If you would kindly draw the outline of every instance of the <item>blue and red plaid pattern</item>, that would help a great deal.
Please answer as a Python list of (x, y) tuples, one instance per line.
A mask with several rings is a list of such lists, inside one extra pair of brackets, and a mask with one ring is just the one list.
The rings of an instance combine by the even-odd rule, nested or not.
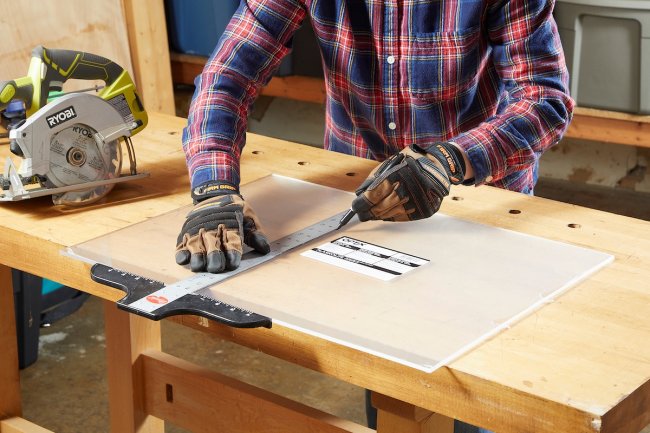
[(203, 72), (196, 80), (196, 89), (183, 139), (192, 186), (215, 180), (239, 185), (239, 158), (244, 145), (248, 111), (253, 101), (290, 49), (293, 35), (306, 16), (310, 18), (321, 49), (327, 93), (325, 149), (368, 158), (382, 160), (413, 143), (425, 148), (439, 141), (453, 141), (465, 150), (474, 169), (476, 185), (488, 183), (507, 189), (531, 193), (537, 177), (538, 159), (544, 151), (559, 141), (570, 120), (574, 104), (568, 93), (568, 76), (556, 26), (552, 16), (554, 0), (243, 0)]

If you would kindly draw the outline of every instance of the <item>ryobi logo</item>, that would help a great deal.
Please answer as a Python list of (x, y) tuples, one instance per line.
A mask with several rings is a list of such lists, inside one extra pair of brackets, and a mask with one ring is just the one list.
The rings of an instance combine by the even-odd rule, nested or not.
[(46, 118), (49, 127), (51, 128), (55, 127), (64, 122), (77, 117), (74, 107), (70, 106)]

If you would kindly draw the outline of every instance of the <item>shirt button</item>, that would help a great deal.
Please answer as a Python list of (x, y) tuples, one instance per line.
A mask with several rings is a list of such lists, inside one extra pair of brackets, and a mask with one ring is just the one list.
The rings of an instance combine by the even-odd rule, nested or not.
[(392, 130), (395, 130), (397, 126), (396, 123), (392, 122), (391, 121), (388, 125), (388, 128)]
[(393, 55), (389, 56), (388, 55), (387, 60), (386, 58), (388, 64), (392, 64), (395, 63), (395, 56), (391, 56)]
[(488, 183), (493, 181), (493, 177), (491, 176), (487, 176), (485, 179), (486, 183), (487, 181)]

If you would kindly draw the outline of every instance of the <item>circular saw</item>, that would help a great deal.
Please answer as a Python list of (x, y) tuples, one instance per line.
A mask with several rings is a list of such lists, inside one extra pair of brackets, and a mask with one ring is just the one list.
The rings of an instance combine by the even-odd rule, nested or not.
[[(107, 195), (116, 183), (146, 177), (147, 173), (137, 173), (135, 154), (130, 138), (147, 126), (147, 115), (128, 72), (112, 61), (93, 54), (67, 50), (53, 50), (38, 46), (33, 52), (27, 77), (0, 83), (0, 111), (12, 101), (19, 100), (24, 102), (26, 119), (13, 125), (9, 131), (11, 152), (24, 159), (17, 170), (11, 157), (6, 159), (4, 173), (0, 178), (0, 201), (16, 201), (51, 194), (55, 204), (68, 205), (82, 205), (94, 202)], [(48, 102), (48, 96), (55, 92), (61, 92), (63, 83), (69, 79), (102, 80), (106, 84), (97, 95), (79, 92), (64, 94)], [(130, 169), (126, 175), (122, 173), (122, 143), (127, 148)]]

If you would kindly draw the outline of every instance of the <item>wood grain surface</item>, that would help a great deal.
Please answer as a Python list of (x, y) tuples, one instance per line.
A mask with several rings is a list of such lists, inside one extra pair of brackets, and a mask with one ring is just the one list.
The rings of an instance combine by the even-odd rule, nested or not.
[[(0, 0), (0, 37), (3, 43), (0, 49), (0, 81), (16, 79), (27, 75), (32, 49), (40, 44), (51, 49), (62, 49), (89, 52), (109, 59), (126, 69), (134, 80), (139, 94), (147, 110), (171, 114), (175, 112), (166, 26), (163, 0), (104, 0), (100, 1), (64, 0), (53, 2), (37, 2), (29, 0)], [(84, 89), (97, 85), (103, 85), (103, 81), (71, 80), (64, 84), (64, 91)]]
[[(3, 42), (0, 48), (0, 80), (10, 80), (27, 75), (32, 49), (39, 45), (51, 48), (85, 51), (105, 57), (117, 63), (128, 71), (132, 77), (134, 72), (132, 66), (125, 18), (121, 0), (86, 1), (82, 0), (67, 0), (52, 2), (36, 2), (28, 0), (0, 0), (0, 10), (4, 11), (0, 18), (0, 38)], [(72, 80), (66, 87), (72, 90), (89, 87), (89, 81)]]
[(13, 297), (12, 273), (10, 268), (6, 266), (0, 265), (0, 348), (0, 386), (2, 390), (0, 393), (0, 418), (18, 417), (22, 414), (22, 410), (20, 398), (20, 386), (17, 339), (16, 336), (16, 327)]

